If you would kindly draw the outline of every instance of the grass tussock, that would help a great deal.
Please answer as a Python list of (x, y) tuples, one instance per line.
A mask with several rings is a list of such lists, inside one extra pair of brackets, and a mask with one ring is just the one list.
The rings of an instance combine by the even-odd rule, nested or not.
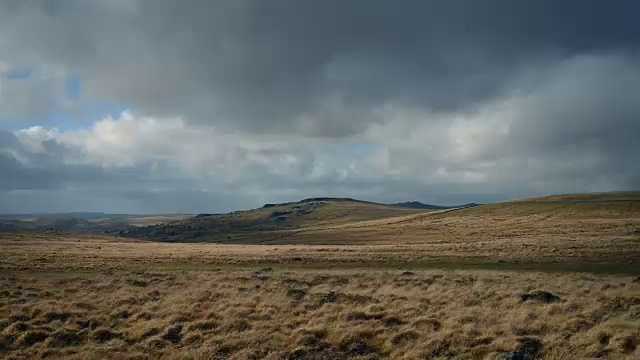
[[(0, 302), (0, 358), (118, 358), (145, 359), (168, 358), (197, 359), (331, 359), (430, 358), (491, 359), (525, 354), (539, 359), (632, 358), (640, 357), (640, 286), (633, 277), (483, 271), (414, 270), (409, 276), (401, 271), (315, 270), (302, 271), (270, 270), (267, 277), (255, 275), (257, 271), (228, 269), (216, 271), (86, 273), (82, 275), (67, 273), (3, 275), (0, 279), (0, 288), (5, 289)], [(558, 298), (546, 295), (523, 299), (523, 294), (545, 294), (543, 290)], [(138, 286), (143, 280), (148, 286)]]

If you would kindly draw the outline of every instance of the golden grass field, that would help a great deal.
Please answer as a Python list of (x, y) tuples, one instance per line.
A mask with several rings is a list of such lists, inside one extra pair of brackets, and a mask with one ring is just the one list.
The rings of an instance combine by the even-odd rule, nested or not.
[[(248, 236), (233, 244), (197, 243), (162, 243), (103, 235), (56, 232), (0, 232), (0, 358), (119, 359), (487, 359), (640, 359), (640, 202), (628, 197), (612, 199), (610, 193), (605, 200), (545, 199), (500, 203), (459, 210), (402, 214), (391, 218), (331, 222), (324, 218), (293, 229), (275, 230), (249, 241)], [(560, 301), (523, 300), (520, 295), (539, 290), (559, 295)]]

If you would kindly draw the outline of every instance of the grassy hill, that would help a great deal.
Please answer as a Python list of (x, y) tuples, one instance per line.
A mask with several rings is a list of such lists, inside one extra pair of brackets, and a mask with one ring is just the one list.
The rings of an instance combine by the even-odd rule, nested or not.
[(260, 208), (226, 214), (201, 214), (191, 218), (166, 224), (131, 229), (122, 235), (165, 241), (189, 242), (200, 241), (223, 242), (258, 242), (271, 241), (299, 230), (340, 225), (360, 222), (369, 220), (393, 218), (422, 213), (429, 210), (408, 208), (400, 206), (389, 205), (344, 198), (311, 198), (296, 202), (277, 204), (267, 204)]
[(640, 258), (640, 192), (557, 195), (460, 208), (430, 211), (378, 204), (347, 199), (312, 199), (286, 204), (269, 204), (262, 208), (223, 215), (203, 216), (162, 225), (137, 228), (124, 235), (134, 237), (173, 242), (213, 242), (230, 244), (297, 245), (383, 245), (400, 247), (419, 246), (421, 251), (404, 253), (405, 260), (413, 262), (427, 258), (433, 261), (446, 263), (454, 259), (469, 262), (503, 261), (508, 262), (590, 263), (600, 261), (633, 262)]
[(622, 202), (636, 201), (634, 202), (640, 201), (640, 191), (619, 191), (615, 192), (587, 193), (562, 194), (556, 195), (550, 195), (511, 200), (511, 202), (568, 202), (577, 202), (592, 201), (601, 203), (603, 202), (624, 201)]

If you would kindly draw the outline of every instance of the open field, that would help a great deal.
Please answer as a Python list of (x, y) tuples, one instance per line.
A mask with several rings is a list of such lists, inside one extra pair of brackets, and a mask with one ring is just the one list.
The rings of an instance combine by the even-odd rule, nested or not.
[[(545, 198), (429, 212), (378, 207), (367, 203), (346, 202), (297, 207), (289, 203), (290, 214), (275, 206), (227, 216), (213, 216), (215, 225), (227, 223), (229, 232), (215, 238), (218, 243), (186, 243), (158, 242), (110, 235), (60, 232), (0, 232), (0, 358), (148, 359), (389, 359), (584, 359), (588, 358), (635, 359), (640, 357), (640, 212), (637, 199), (609, 195), (605, 198)], [(175, 230), (192, 221), (210, 224), (211, 216), (176, 222)], [(274, 213), (287, 219), (274, 221)]]
[[(28, 271), (3, 272), (0, 278), (0, 350), (6, 358), (156, 359), (161, 358), (204, 359), (303, 359), (458, 358), (463, 359), (502, 358), (529, 345), (531, 353), (542, 359), (637, 358), (640, 344), (640, 280), (627, 276), (599, 276), (588, 274), (555, 274), (534, 272), (344, 269), (337, 270), (263, 269), (228, 268), (170, 271), (148, 262), (145, 270), (101, 270), (97, 263), (90, 270)], [(561, 298), (559, 302), (521, 301), (521, 293), (540, 289), (549, 291)]]
[[(635, 264), (602, 263), (554, 263), (517, 262), (519, 255), (500, 262), (470, 262), (463, 256), (444, 257), (425, 245), (330, 246), (280, 245), (251, 246), (233, 245), (156, 243), (100, 235), (22, 232), (2, 234), (0, 264), (0, 354), (7, 358), (155, 359), (160, 358), (205, 359), (339, 359), (424, 358), (503, 359), (525, 353), (541, 359), (574, 359), (595, 358), (634, 359), (640, 355), (640, 279)], [(522, 301), (521, 294), (536, 290), (548, 291), (560, 297), (558, 302)], [(616, 274), (607, 275), (588, 273), (599, 270)]]

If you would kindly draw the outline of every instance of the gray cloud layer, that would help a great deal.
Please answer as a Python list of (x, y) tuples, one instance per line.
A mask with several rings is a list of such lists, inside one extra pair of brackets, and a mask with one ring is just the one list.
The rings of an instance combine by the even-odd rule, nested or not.
[[(141, 122), (146, 117), (157, 119), (144, 127), (116, 119), (113, 129), (94, 128), (90, 135), (70, 132), (48, 136), (46, 154), (59, 154), (59, 161), (47, 166), (62, 174), (79, 165), (109, 179), (114, 172), (125, 189), (144, 179), (154, 185), (174, 169), (182, 170), (185, 179), (161, 186), (164, 193), (197, 193), (204, 188), (224, 199), (218, 210), (274, 198), (330, 194), (366, 197), (387, 200), (413, 199), (452, 202), (565, 191), (605, 190), (640, 187), (640, 169), (634, 158), (640, 151), (636, 137), (640, 130), (640, 58), (640, 4), (636, 1), (461, 1), (352, 1), (248, 0), (218, 1), (126, 0), (94, 2), (68, 0), (3, 2), (0, 6), (0, 63), (39, 66), (80, 76), (88, 96), (128, 104)], [(18, 180), (45, 177), (31, 159), (3, 155), (0, 165), (12, 174), (0, 182), (3, 189), (42, 188), (97, 183), (80, 175), (55, 175), (46, 181)], [(34, 87), (32, 101), (0, 101), (2, 114), (46, 113), (45, 87)], [(156, 152), (133, 147), (122, 153), (123, 143), (104, 139), (124, 139), (131, 130)], [(329, 152), (330, 147), (362, 143), (369, 145), (365, 155)], [(171, 199), (159, 206), (159, 192), (139, 197), (150, 208), (170, 209)], [(18, 143), (6, 136), (0, 143), (12, 149), (40, 139), (23, 135)], [(175, 209), (196, 208), (203, 211), (208, 205), (187, 201)], [(177, 133), (183, 137), (168, 144), (157, 139)], [(23, 100), (31, 91), (19, 88), (12, 95)], [(210, 134), (210, 143), (198, 134)]]

